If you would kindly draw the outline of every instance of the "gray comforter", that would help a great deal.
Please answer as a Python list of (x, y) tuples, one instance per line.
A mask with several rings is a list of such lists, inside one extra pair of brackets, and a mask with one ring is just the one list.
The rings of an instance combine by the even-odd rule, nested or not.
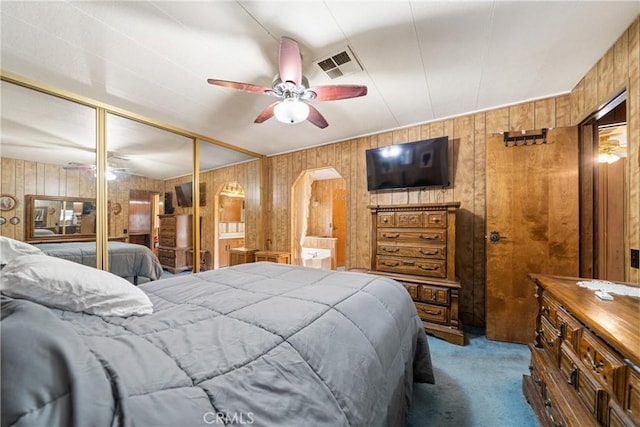
[[(108, 245), (109, 261), (109, 271), (117, 276), (128, 278), (145, 277), (155, 281), (162, 275), (162, 267), (158, 259), (150, 249), (143, 245), (110, 241)], [(96, 242), (70, 242), (68, 243), (46, 243), (33, 245), (40, 249), (46, 254), (92, 267), (96, 267)]]
[(154, 314), (142, 317), (106, 318), (51, 309), (27, 301), (4, 299), (2, 306), (2, 425), (46, 425), (109, 426), (114, 425), (169, 426), (248, 424), (259, 426), (402, 426), (414, 381), (434, 382), (427, 340), (412, 302), (404, 288), (392, 280), (365, 274), (326, 271), (271, 263), (255, 263), (141, 284), (154, 304)]

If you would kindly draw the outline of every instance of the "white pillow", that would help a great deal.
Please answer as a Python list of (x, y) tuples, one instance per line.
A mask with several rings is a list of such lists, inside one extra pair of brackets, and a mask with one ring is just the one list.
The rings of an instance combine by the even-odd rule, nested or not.
[(28, 254), (35, 255), (45, 255), (39, 248), (24, 242), (1, 236), (0, 237), (0, 264), (6, 264), (10, 261), (19, 256)]
[(108, 272), (55, 257), (38, 255), (22, 255), (9, 262), (1, 272), (0, 289), (7, 296), (27, 299), (51, 307), (77, 312), (81, 311), (101, 316), (123, 316), (151, 314), (154, 306), (143, 291), (124, 279)]

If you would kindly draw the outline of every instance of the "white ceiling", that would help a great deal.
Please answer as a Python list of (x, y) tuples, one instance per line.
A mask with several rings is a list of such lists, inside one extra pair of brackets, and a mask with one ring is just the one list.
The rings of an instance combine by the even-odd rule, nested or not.
[[(640, 1), (466, 1), (332, 1), (258, 2), (112, 1), (86, 2), (50, 1), (40, 2), (3, 0), (0, 4), (1, 44), (1, 66), (3, 70), (265, 155), (280, 153), (505, 105), (569, 92), (640, 13)], [(294, 125), (281, 124), (273, 118), (259, 125), (252, 121), (274, 99), (268, 96), (236, 91), (206, 84), (207, 77), (270, 86), (277, 69), (279, 39), (284, 35), (299, 41), (303, 59), (303, 70), (312, 86), (331, 84), (362, 84), (368, 86), (368, 96), (354, 99), (314, 103), (330, 124), (322, 130), (307, 122)], [(349, 45), (364, 70), (332, 81), (315, 67), (313, 61)], [(162, 145), (156, 144), (142, 150), (161, 151)]]

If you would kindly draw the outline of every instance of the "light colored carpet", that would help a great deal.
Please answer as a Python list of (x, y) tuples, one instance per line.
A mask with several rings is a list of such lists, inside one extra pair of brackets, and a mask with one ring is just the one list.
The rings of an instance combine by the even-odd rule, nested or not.
[(435, 374), (436, 384), (414, 384), (413, 398), (406, 427), (440, 426), (471, 427), (535, 427), (539, 425), (534, 413), (526, 401), (522, 392), (522, 375), (528, 372), (530, 354), (526, 345), (514, 344), (487, 340), (481, 330), (466, 331), (467, 345), (461, 346), (450, 344), (443, 340), (428, 336)]

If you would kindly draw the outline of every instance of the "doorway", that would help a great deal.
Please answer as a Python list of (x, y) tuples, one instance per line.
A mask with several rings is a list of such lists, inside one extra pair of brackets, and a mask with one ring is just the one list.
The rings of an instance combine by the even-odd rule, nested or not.
[(346, 260), (347, 193), (345, 179), (333, 168), (322, 168), (303, 171), (292, 187), (292, 263), (294, 264), (326, 269), (341, 270), (345, 268)]
[(244, 247), (245, 243), (245, 192), (242, 186), (237, 182), (227, 182), (221, 188), (217, 196), (217, 212), (215, 216), (215, 225), (217, 233), (214, 262), (214, 268), (218, 268), (225, 267), (230, 265), (230, 260), (231, 250), (237, 248)]
[(583, 277), (614, 281), (625, 281), (625, 204), (627, 164), (627, 127), (626, 92), (622, 92), (600, 110), (580, 124), (581, 172), (580, 184), (581, 189), (580, 212), (581, 210), (580, 275)]
[(128, 230), (129, 242), (143, 245), (151, 249), (157, 256), (157, 243), (159, 223), (158, 218), (160, 207), (160, 193), (151, 191), (131, 189), (129, 193), (129, 202), (128, 215), (129, 219)]
[(528, 273), (540, 273), (574, 276), (578, 275), (578, 136), (576, 127), (561, 127), (548, 130), (545, 142), (507, 144), (501, 134), (487, 138), (486, 168), (487, 172), (486, 217), (486, 331), (487, 339), (528, 344), (534, 340), (536, 327), (535, 321), (538, 310), (533, 283), (528, 277)]

